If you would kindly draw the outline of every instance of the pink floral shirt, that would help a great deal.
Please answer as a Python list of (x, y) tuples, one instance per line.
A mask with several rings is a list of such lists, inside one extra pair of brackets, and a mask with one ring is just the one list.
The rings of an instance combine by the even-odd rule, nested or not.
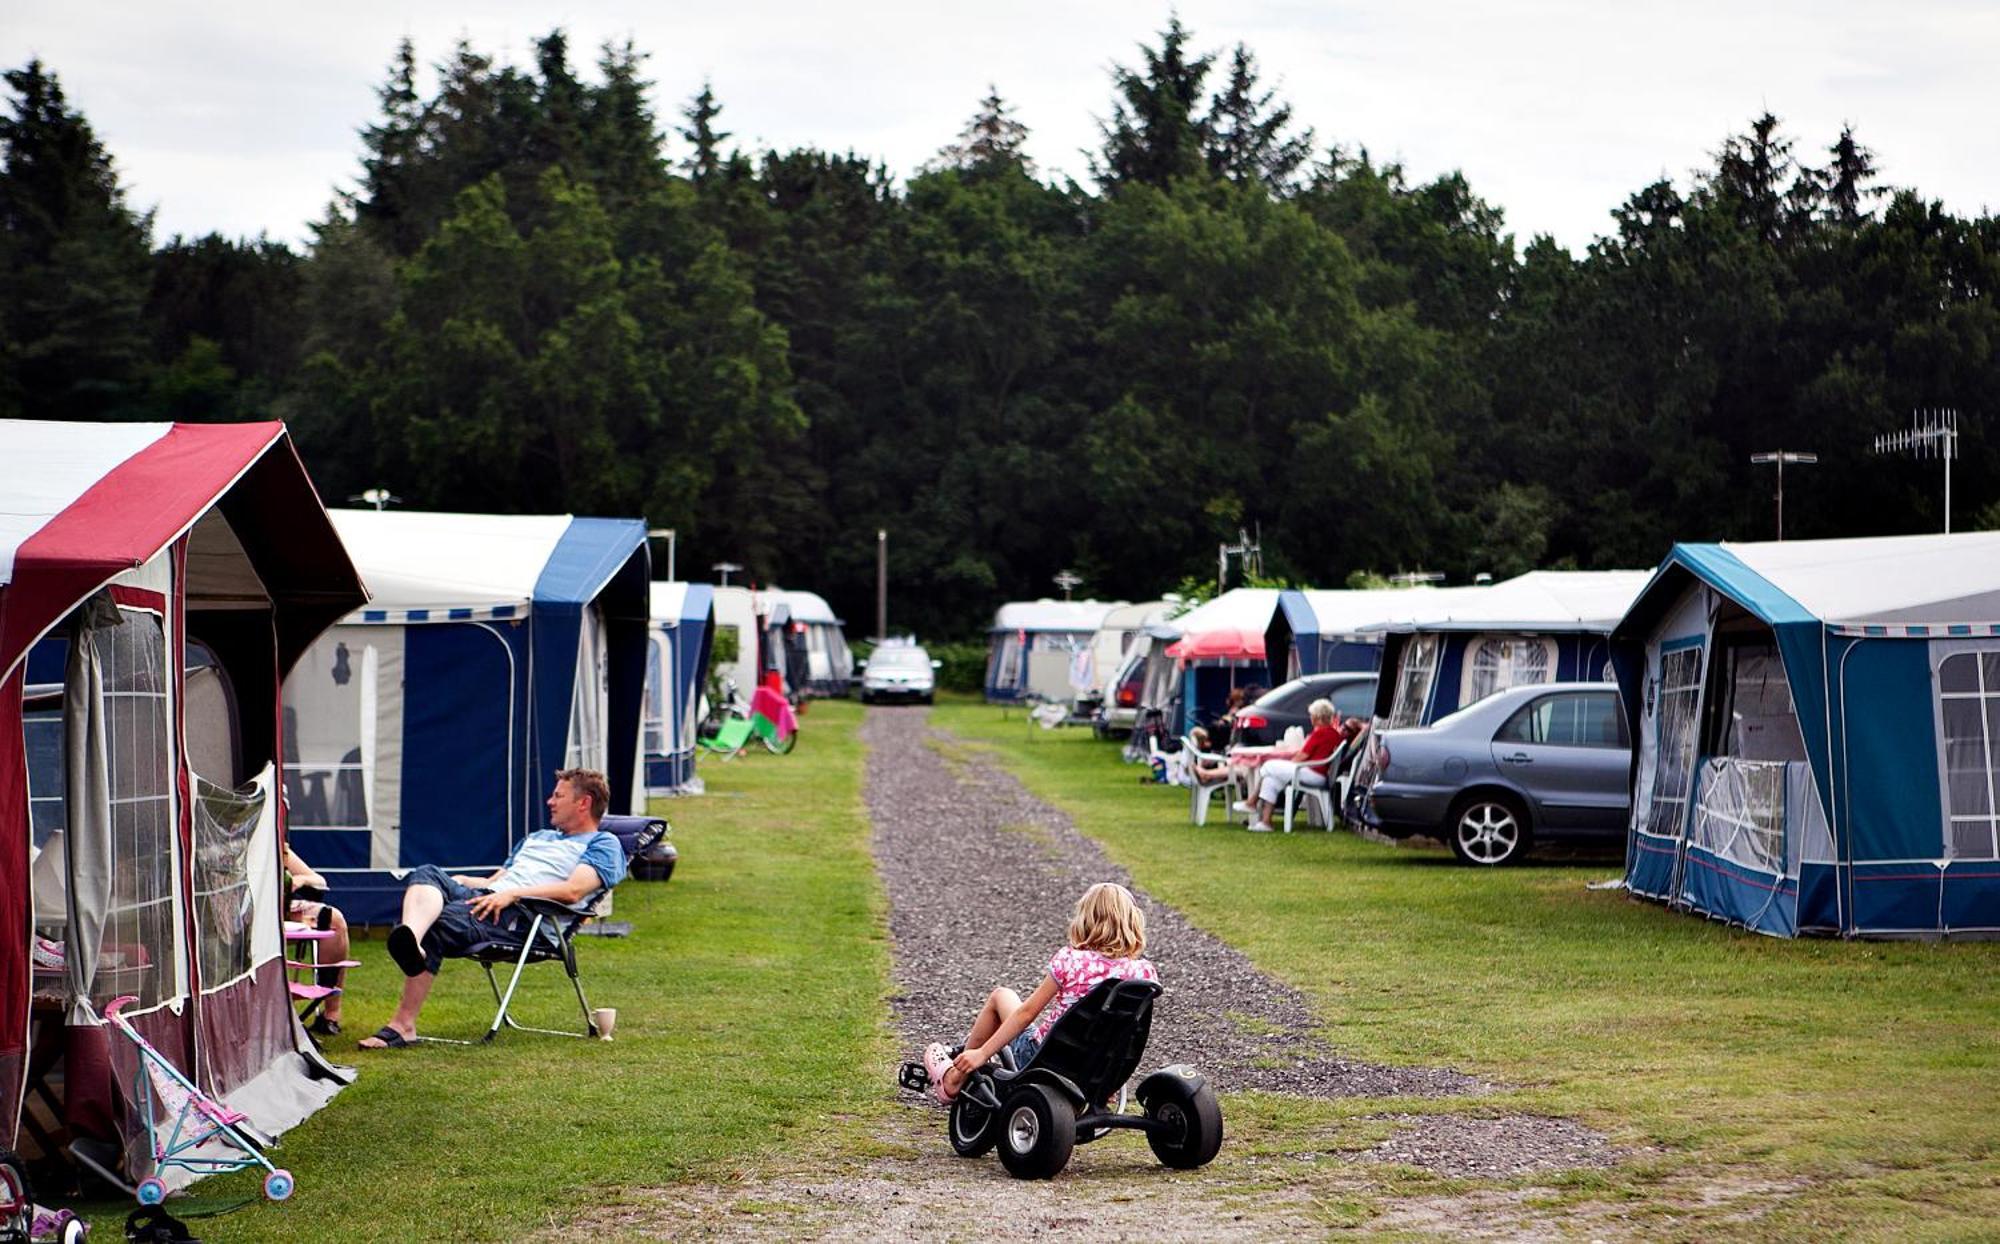
[(1035, 1041), (1041, 1042), (1061, 1015), (1103, 980), (1115, 978), (1158, 982), (1159, 978), (1154, 965), (1146, 958), (1111, 958), (1097, 951), (1066, 946), (1055, 953), (1049, 964), (1048, 975), (1058, 986), (1058, 996), (1052, 1005), (1044, 1011), (1031, 1031)]

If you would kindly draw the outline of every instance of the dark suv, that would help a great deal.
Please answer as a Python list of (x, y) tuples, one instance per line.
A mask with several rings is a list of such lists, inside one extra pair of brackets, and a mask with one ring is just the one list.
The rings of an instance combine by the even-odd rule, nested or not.
[(1371, 673), (1351, 672), (1313, 675), (1295, 679), (1269, 691), (1238, 714), (1235, 730), (1230, 742), (1232, 746), (1262, 746), (1277, 743), (1292, 725), (1309, 732), (1311, 728), (1307, 709), (1315, 699), (1330, 698), (1340, 719), (1358, 717), (1365, 721), (1372, 715), (1378, 677)]

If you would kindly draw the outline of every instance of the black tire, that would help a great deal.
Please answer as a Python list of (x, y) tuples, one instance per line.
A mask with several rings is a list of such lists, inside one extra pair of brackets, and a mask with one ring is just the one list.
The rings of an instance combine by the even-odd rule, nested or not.
[(958, 1156), (966, 1158), (978, 1158), (990, 1151), (998, 1141), (1000, 1133), (999, 1115), (961, 1093), (954, 1101), (950, 1110), (948, 1128), (949, 1140)]
[(1211, 1088), (1205, 1083), (1193, 1089), (1183, 1082), (1165, 1087), (1147, 1108), (1148, 1117), (1161, 1126), (1147, 1131), (1149, 1145), (1161, 1163), (1176, 1169), (1195, 1169), (1207, 1164), (1216, 1156), (1223, 1139), (1223, 1121), (1219, 1105)]
[(1075, 1144), (1075, 1108), (1065, 1097), (1045, 1085), (1033, 1084), (1018, 1089), (1005, 1100), (997, 1128), (1000, 1160), (1011, 1176), (1021, 1179), (1048, 1179), (1065, 1168)]
[(773, 754), (784, 755), (791, 753), (796, 747), (800, 731), (794, 729), (791, 733), (776, 741), (764, 736), (759, 736), (766, 749)]
[(1532, 830), (1525, 807), (1514, 796), (1499, 792), (1477, 792), (1456, 801), (1445, 828), (1445, 837), (1461, 863), (1477, 867), (1501, 867), (1516, 863), (1526, 855), (1532, 843)]

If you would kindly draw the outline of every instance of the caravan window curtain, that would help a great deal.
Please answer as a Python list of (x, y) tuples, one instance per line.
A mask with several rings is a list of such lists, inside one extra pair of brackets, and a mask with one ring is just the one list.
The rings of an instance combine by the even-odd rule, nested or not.
[(1516, 636), (1484, 636), (1473, 643), (1469, 656), (1461, 707), (1470, 705), (1514, 686), (1542, 685), (1550, 682), (1555, 665), (1554, 640)]
[(377, 651), (375, 645), (347, 637), (338, 637), (315, 644), (298, 662), (286, 683), (284, 784), (291, 829), (368, 830), (373, 749), (369, 742), (376, 711)]
[(1939, 664), (1937, 677), (1942, 724), (1950, 839), (1947, 845), (1952, 859), (2000, 859), (2000, 800), (1996, 800), (1996, 788), (2000, 788), (2000, 652), (1967, 652), (1951, 653)]
[(1403, 650), (1396, 690), (1387, 728), (1403, 728), (1419, 724), (1428, 699), (1439, 656), (1440, 641), (1437, 635), (1421, 634), (1412, 637)]
[(1662, 653), (1657, 699), (1658, 766), (1645, 822), (1646, 833), (1675, 838), (1683, 836), (1698, 733), (1698, 712), (1701, 686), (1703, 647), (1691, 646)]

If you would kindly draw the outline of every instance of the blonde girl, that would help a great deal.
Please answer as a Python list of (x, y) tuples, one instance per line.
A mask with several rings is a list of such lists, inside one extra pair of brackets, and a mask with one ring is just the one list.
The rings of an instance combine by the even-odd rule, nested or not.
[(1051, 958), (1047, 974), (1025, 1001), (1010, 988), (995, 988), (989, 995), (955, 1059), (943, 1042), (933, 1042), (925, 1051), (924, 1064), (939, 1101), (951, 1102), (965, 1078), (1005, 1048), (1011, 1047), (1017, 1068), (1031, 1059), (1058, 1018), (1099, 983), (1110, 978), (1159, 981), (1154, 964), (1142, 957), (1146, 940), (1145, 917), (1128, 890), (1112, 882), (1094, 884), (1080, 897), (1067, 931), (1067, 944)]

